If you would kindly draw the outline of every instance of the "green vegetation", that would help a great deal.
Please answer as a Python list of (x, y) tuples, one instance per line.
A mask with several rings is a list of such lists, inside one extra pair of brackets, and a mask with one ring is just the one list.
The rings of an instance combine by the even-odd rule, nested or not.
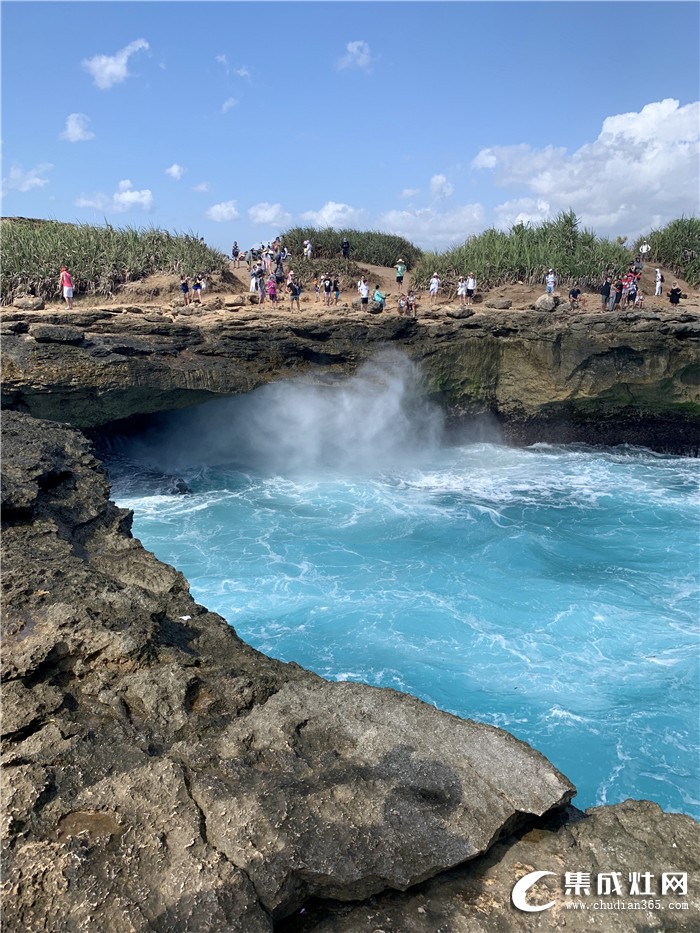
[(422, 251), (404, 238), (376, 231), (361, 231), (353, 229), (336, 230), (330, 227), (322, 229), (297, 227), (284, 232), (281, 237), (283, 243), (291, 252), (294, 260), (303, 255), (303, 240), (310, 240), (314, 249), (313, 255), (316, 259), (337, 260), (341, 255), (341, 243), (346, 237), (350, 244), (350, 258), (355, 262), (387, 267), (393, 267), (399, 258), (403, 259), (408, 269), (412, 268), (422, 255)]
[(13, 218), (2, 219), (0, 227), (2, 242), (2, 273), (1, 304), (9, 304), (18, 294), (32, 294), (49, 301), (60, 297), (59, 274), (62, 265), (66, 265), (72, 275), (77, 294), (104, 296), (112, 294), (122, 285), (154, 273), (207, 274), (223, 271), (227, 266), (227, 257), (222, 253), (208, 247), (195, 236), (188, 234), (171, 234), (155, 228), (114, 228), (108, 224), (101, 226)]
[(571, 211), (559, 214), (554, 220), (534, 226), (518, 224), (508, 232), (491, 229), (467, 239), (463, 245), (443, 253), (425, 253), (414, 268), (413, 281), (419, 287), (426, 287), (433, 272), (437, 271), (444, 285), (455, 287), (458, 277), (474, 272), (481, 290), (518, 282), (530, 285), (543, 284), (549, 267), (555, 269), (561, 288), (577, 282), (584, 288), (598, 285), (603, 274), (615, 274), (624, 272), (633, 258), (629, 250), (620, 244), (597, 238), (592, 232), (581, 230), (575, 214)]
[(646, 262), (664, 267), (685, 280), (690, 285), (697, 288), (700, 284), (700, 218), (682, 218), (673, 221), (660, 230), (654, 230), (644, 237), (639, 238), (635, 244), (635, 253), (639, 252), (640, 247), (645, 241), (651, 248), (646, 257)]

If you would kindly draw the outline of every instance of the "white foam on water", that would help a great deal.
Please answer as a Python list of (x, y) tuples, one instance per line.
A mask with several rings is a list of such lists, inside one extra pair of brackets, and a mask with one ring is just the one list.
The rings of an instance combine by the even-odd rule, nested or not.
[[(630, 448), (608, 452), (541, 444), (522, 450), (482, 442), (443, 449), (430, 407), (418, 404), (415, 422), (411, 416), (419, 381), (412, 367), (389, 362), (346, 382), (322, 387), (287, 383), (248, 398), (200, 408), (165, 424), (159, 436), (137, 441), (151, 458), (140, 489), (137, 466), (114, 497), (135, 510), (134, 532), (161, 557), (185, 572), (196, 599), (231, 620), (240, 636), (271, 655), (296, 661), (333, 680), (360, 681), (407, 691), (450, 712), (500, 725), (541, 750), (579, 786), (581, 806), (647, 795), (669, 809), (691, 809), (697, 783), (697, 729), (698, 509), (697, 464)], [(162, 495), (165, 479), (179, 471), (193, 491), (189, 496)], [(202, 443), (173, 460), (182, 436), (196, 436)]]

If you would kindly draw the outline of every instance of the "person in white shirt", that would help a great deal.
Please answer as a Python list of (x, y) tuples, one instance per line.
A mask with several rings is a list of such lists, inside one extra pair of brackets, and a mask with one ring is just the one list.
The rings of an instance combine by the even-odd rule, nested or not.
[(468, 275), (466, 282), (466, 289), (467, 305), (472, 305), (472, 301), (474, 293), (476, 289), (476, 279), (473, 272)]
[(664, 280), (661, 270), (658, 267), (655, 271), (655, 297), (658, 297), (662, 295), (662, 284)]
[(369, 287), (364, 276), (363, 275), (358, 284), (358, 290), (360, 297), (361, 305), (365, 307), (368, 305), (369, 293)]
[(440, 287), (440, 279), (436, 271), (430, 279), (429, 289), (431, 304), (435, 304), (437, 301), (438, 292)]
[(461, 275), (458, 280), (457, 289), (457, 295), (460, 299), (460, 305), (464, 307), (466, 304), (467, 284), (465, 279)]
[(547, 294), (553, 294), (556, 283), (556, 277), (553, 270), (550, 268), (546, 277), (546, 290)]

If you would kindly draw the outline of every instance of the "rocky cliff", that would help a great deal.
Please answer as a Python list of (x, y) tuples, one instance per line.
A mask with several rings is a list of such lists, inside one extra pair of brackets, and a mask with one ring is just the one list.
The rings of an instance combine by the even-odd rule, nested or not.
[(89, 429), (135, 415), (192, 405), (216, 397), (247, 392), (265, 383), (303, 374), (308, 378), (350, 374), (362, 362), (387, 345), (401, 349), (422, 367), (428, 393), (448, 411), (454, 422), (488, 412), (498, 421), (508, 439), (528, 442), (536, 440), (633, 443), (680, 452), (697, 450), (700, 419), (700, 313), (665, 307), (619, 314), (511, 309), (478, 306), (476, 311), (443, 306), (415, 320), (388, 313), (372, 315), (346, 307), (325, 310), (305, 306), (299, 315), (283, 309), (251, 308), (238, 296), (225, 305), (220, 297), (203, 309), (166, 309), (159, 307), (109, 307), (73, 311), (7, 311), (2, 316), (3, 406)]

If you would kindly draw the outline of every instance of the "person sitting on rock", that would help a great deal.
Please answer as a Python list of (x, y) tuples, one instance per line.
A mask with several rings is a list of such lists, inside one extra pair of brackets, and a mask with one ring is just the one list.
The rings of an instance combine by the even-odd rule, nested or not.
[(570, 289), (568, 297), (571, 310), (579, 308), (579, 300), (581, 295), (581, 291), (577, 283)]
[(380, 290), (380, 285), (376, 284), (374, 293), (373, 298), (375, 310), (383, 311), (385, 307), (386, 297)]
[(417, 317), (417, 309), (415, 293), (413, 289), (410, 289), (407, 296), (407, 312), (408, 316)]

